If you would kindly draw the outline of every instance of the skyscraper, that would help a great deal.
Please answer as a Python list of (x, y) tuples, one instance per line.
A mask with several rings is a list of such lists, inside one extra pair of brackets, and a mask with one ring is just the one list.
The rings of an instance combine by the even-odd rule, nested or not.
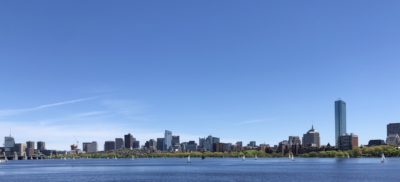
[(346, 104), (345, 102), (341, 100), (337, 100), (336, 102), (335, 100), (335, 137), (336, 147), (339, 147), (339, 137), (346, 134)]
[(319, 132), (314, 129), (313, 126), (312, 127), (307, 133), (303, 135), (303, 146), (307, 148), (308, 147), (315, 147), (319, 148), (320, 146), (320, 137)]
[(45, 147), (45, 142), (41, 141), (38, 141), (37, 144), (37, 150), (41, 152), (44, 152), (46, 150)]
[(400, 135), (400, 123), (389, 123), (387, 126), (387, 136), (392, 135)]
[(172, 145), (172, 132), (167, 130), (165, 130), (164, 141), (164, 150), (170, 150)]
[(116, 147), (117, 150), (120, 149), (124, 148), (124, 140), (121, 138), (117, 138), (115, 139)]
[(125, 143), (125, 148), (128, 149), (132, 149), (133, 147), (133, 140), (134, 142), (133, 136), (129, 133), (126, 135), (124, 135)]

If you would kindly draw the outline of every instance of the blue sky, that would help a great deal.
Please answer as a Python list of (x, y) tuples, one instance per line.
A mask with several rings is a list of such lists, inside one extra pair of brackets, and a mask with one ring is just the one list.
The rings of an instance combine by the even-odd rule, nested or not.
[(81, 142), (96, 140), (102, 146), (103, 142), (130, 132), (143, 142), (151, 138), (161, 137), (164, 129), (168, 129), (181, 136), (182, 140), (196, 139), (210, 134), (220, 137), (223, 142), (248, 141), (255, 140), (259, 143), (275, 144), (291, 135), (302, 135), (313, 125), (321, 134), (321, 144), (334, 143), (334, 101), (340, 97), (347, 102), (347, 131), (357, 133), (363, 145), (373, 138), (386, 139), (386, 123), (400, 121), (400, 61), (400, 17), (398, 1), (258, 1), (222, 1), (215, 1), (58, 1), (1, 1), (0, 9), (0, 136), (8, 135), (10, 128), (17, 142), (44, 140), (49, 148), (65, 149), (77, 140)]

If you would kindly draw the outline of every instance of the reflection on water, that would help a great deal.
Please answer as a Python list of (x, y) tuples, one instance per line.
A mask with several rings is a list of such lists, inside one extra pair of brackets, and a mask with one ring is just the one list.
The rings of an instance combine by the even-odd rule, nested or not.
[(186, 158), (168, 158), (166, 159), (142, 159), (132, 160), (128, 159), (112, 160), (95, 159), (75, 160), (68, 160), (10, 161), (9, 163), (0, 165), (0, 181), (45, 181), (123, 181), (191, 181), (333, 181), (400, 181), (400, 159), (394, 158), (388, 159), (386, 163), (381, 164), (379, 159), (375, 158), (361, 159), (325, 159), (313, 158), (307, 159), (297, 158), (293, 161), (283, 158), (263, 159), (259, 158), (258, 160), (250, 159), (243, 160), (234, 158), (216, 159), (208, 158), (204, 160), (193, 158), (188, 165)]

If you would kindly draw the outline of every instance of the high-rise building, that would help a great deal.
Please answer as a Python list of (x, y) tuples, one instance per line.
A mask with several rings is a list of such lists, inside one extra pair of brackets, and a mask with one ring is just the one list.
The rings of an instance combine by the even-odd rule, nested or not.
[(351, 150), (356, 147), (358, 147), (358, 136), (354, 134), (344, 134), (346, 135), (341, 135), (339, 138), (339, 145), (338, 149), (341, 150)]
[(139, 149), (140, 147), (140, 142), (135, 139), (133, 143), (133, 148), (135, 149)]
[(164, 150), (164, 138), (157, 138), (157, 150), (162, 151)]
[(197, 145), (195, 141), (189, 141), (186, 146), (185, 150), (188, 151), (196, 151), (197, 149)]
[(97, 147), (97, 142), (93, 141), (94, 142), (84, 142), (83, 145), (83, 151), (85, 151), (87, 153), (93, 153), (97, 152), (98, 148)]
[(346, 104), (345, 102), (341, 100), (337, 100), (336, 102), (335, 100), (335, 137), (336, 147), (338, 147), (339, 141), (339, 137), (346, 134)]
[(213, 151), (214, 149), (214, 147), (213, 147), (215, 143), (220, 143), (220, 139), (218, 137), (214, 137), (210, 135), (206, 138), (205, 139), (203, 145), (204, 145), (203, 150), (208, 151)]
[(10, 135), (11, 136), (7, 136), (5, 137), (4, 148), (6, 152), (10, 152), (14, 149), (15, 145), (15, 141), (13, 137)]
[(397, 134), (391, 134), (388, 136), (387, 137), (386, 141), (387, 145), (398, 146), (400, 146), (400, 136)]
[(256, 142), (257, 141), (250, 141), (248, 145), (246, 146), (251, 147), (257, 147)]
[(115, 150), (115, 141), (105, 141), (104, 147), (104, 151), (111, 151)]
[(172, 148), (172, 132), (167, 130), (165, 130), (164, 139), (164, 150), (171, 150)]
[(289, 136), (288, 143), (290, 147), (296, 145), (301, 145), (301, 141), (299, 136)]
[(175, 146), (180, 144), (180, 137), (178, 136), (172, 136), (172, 146)]
[(16, 142), (14, 149), (15, 152), (17, 152), (17, 155), (20, 156), (24, 156), (26, 151), (26, 146), (25, 144), (17, 143)]
[(34, 155), (35, 143), (36, 142), (31, 141), (27, 141), (26, 144), (26, 155), (28, 156), (32, 156)]
[(27, 141), (26, 144), (27, 148), (30, 148), (35, 149), (35, 142), (33, 141)]
[(37, 144), (37, 150), (40, 152), (44, 152), (46, 149), (45, 144), (46, 143), (42, 141), (38, 141)]
[(125, 143), (125, 148), (128, 149), (132, 149), (133, 147), (134, 140), (133, 135), (132, 136), (129, 132), (128, 134), (124, 135)]
[(387, 136), (392, 135), (400, 135), (400, 123), (389, 123), (387, 126)]
[(157, 149), (157, 143), (154, 139), (150, 139), (150, 140), (145, 142), (145, 149), (151, 150), (152, 151), (156, 151)]
[(312, 127), (308, 132), (303, 135), (303, 146), (306, 147), (320, 147), (320, 135), (318, 131), (313, 128), (313, 125)]
[(124, 147), (124, 142), (123, 138), (116, 138), (115, 141), (117, 151), (119, 149), (125, 148)]

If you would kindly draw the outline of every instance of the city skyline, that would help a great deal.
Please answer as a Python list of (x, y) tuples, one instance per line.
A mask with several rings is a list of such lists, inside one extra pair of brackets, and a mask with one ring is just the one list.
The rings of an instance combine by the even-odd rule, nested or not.
[(11, 130), (17, 141), (46, 141), (46, 148), (66, 149), (78, 140), (82, 142), (97, 141), (100, 147), (106, 142), (131, 132), (142, 144), (149, 139), (164, 136), (165, 128), (180, 136), (181, 142), (211, 135), (220, 137), (225, 142), (233, 143), (237, 141), (276, 144), (290, 136), (302, 136), (313, 125), (320, 133), (320, 145), (335, 144), (334, 101), (341, 97), (347, 104), (347, 130), (357, 134), (360, 144), (367, 144), (369, 139), (386, 139), (386, 124), (400, 122), (400, 87), (397, 83), (400, 78), (400, 47), (398, 2), (390, 3), (366, 2), (314, 2), (308, 7), (302, 2), (232, 2), (220, 1), (209, 4), (198, 2), (116, 2), (111, 5), (104, 1), (90, 2), (86, 1), (56, 2), (43, 0), (21, 3), (10, 1), (0, 5), (0, 84), (0, 136), (7, 136)]

